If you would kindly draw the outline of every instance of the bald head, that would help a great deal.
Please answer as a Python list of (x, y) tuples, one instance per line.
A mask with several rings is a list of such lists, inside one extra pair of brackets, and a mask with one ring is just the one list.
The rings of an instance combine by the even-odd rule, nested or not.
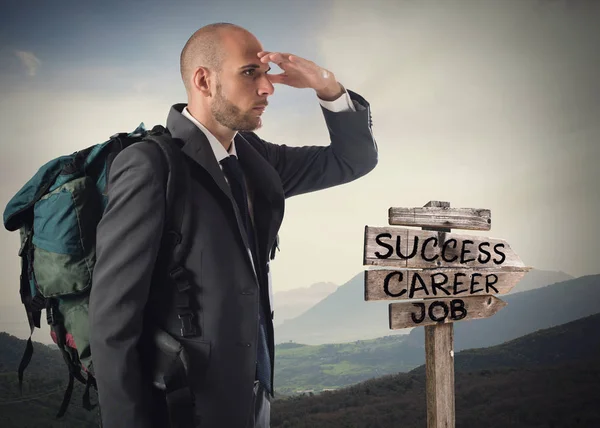
[(225, 52), (224, 45), (224, 38), (233, 32), (241, 32), (251, 34), (245, 29), (237, 25), (229, 23), (214, 23), (203, 27), (199, 29), (190, 37), (182, 50), (180, 58), (180, 68), (181, 76), (188, 94), (190, 93), (190, 79), (196, 68), (202, 66), (219, 73)]
[(187, 111), (224, 144), (228, 148), (236, 131), (253, 131), (262, 125), (261, 115), (267, 103), (267, 97), (274, 92), (274, 87), (268, 75), (270, 65), (259, 58), (264, 49), (259, 40), (247, 30), (234, 24), (218, 23), (208, 25), (197, 30), (189, 39), (181, 53), (181, 73), (187, 92)]

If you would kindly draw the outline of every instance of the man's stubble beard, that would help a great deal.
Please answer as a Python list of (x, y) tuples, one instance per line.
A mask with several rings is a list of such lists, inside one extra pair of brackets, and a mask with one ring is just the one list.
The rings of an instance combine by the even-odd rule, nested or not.
[(211, 108), (212, 115), (218, 123), (232, 130), (244, 132), (253, 131), (261, 127), (262, 123), (260, 117), (254, 116), (252, 111), (245, 114), (243, 114), (239, 108), (226, 99), (222, 92), (222, 87), (219, 80), (217, 80), (215, 98)]

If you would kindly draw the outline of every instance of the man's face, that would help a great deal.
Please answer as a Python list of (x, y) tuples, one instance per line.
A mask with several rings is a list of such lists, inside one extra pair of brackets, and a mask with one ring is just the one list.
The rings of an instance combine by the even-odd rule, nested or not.
[(270, 69), (268, 64), (262, 64), (257, 56), (258, 52), (262, 51), (262, 47), (253, 36), (241, 33), (232, 35), (223, 41), (225, 52), (220, 72), (216, 75), (216, 88), (211, 105), (211, 112), (216, 121), (227, 128), (237, 131), (254, 131), (262, 126), (261, 116), (267, 103), (267, 97), (272, 94), (274, 89), (266, 73)]

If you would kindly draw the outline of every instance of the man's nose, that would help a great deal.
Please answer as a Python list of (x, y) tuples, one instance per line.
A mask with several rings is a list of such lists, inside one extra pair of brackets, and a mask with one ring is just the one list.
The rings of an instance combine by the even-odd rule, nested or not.
[(274, 86), (270, 81), (267, 75), (265, 73), (260, 80), (260, 83), (258, 91), (260, 96), (268, 95), (272, 95), (274, 92)]

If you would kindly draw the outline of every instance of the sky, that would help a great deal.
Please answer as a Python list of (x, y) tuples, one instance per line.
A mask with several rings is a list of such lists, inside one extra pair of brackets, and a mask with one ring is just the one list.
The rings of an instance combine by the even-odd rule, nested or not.
[[(187, 101), (179, 73), (179, 54), (188, 37), (202, 25), (222, 21), (239, 24), (257, 36), (266, 50), (294, 53), (332, 71), (344, 86), (364, 96), (371, 104), (374, 134), (379, 150), (379, 164), (370, 174), (352, 183), (288, 199), (280, 236), (281, 249), (272, 266), (274, 292), (303, 287), (325, 280), (341, 285), (368, 267), (362, 266), (364, 226), (386, 226), (389, 207), (421, 207), (431, 200), (449, 201), (452, 207), (491, 209), (491, 231), (462, 233), (505, 239), (527, 266), (579, 276), (599, 273), (600, 157), (600, 1), (517, 0), (489, 1), (450, 0), (294, 1), (103, 1), (4, 1), (0, 18), (0, 123), (3, 134), (0, 144), (0, 202), (3, 208), (19, 189), (47, 160), (105, 141), (111, 134), (133, 130), (139, 123), (164, 125), (171, 104)], [(328, 132), (314, 91), (277, 86), (258, 133), (266, 141), (296, 146), (329, 144)], [(24, 325), (18, 292), (18, 234), (1, 229), (0, 236), (0, 329), (23, 336)]]

